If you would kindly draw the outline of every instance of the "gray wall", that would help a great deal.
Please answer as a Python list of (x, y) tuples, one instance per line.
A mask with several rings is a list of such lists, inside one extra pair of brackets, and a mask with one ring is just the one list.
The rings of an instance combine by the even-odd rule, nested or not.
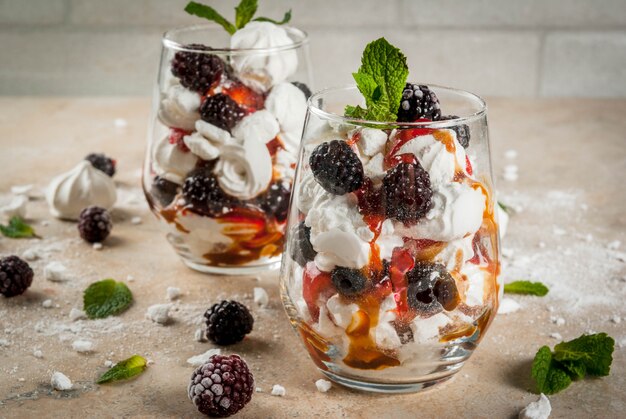
[[(382, 35), (403, 49), (409, 58), (412, 80), (460, 87), (483, 95), (535, 97), (556, 96), (626, 97), (626, 0), (277, 0), (260, 0), (262, 13), (278, 18), (288, 8), (293, 8), (293, 23), (309, 32), (317, 88), (351, 82), (350, 74), (358, 68), (361, 51), (366, 43)], [(187, 0), (0, 0), (0, 94), (149, 95), (154, 78), (160, 46), (160, 34), (168, 28), (201, 21), (182, 12)], [(235, 0), (207, 1), (229, 17), (233, 17)]]

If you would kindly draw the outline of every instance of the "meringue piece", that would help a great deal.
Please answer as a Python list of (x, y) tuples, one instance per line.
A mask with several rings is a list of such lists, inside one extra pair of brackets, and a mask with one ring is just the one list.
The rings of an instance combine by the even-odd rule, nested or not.
[(439, 329), (452, 322), (444, 313), (439, 313), (427, 318), (416, 317), (410, 325), (412, 331), (415, 344), (423, 344), (429, 341), (437, 341), (439, 337)]
[(22, 218), (26, 218), (28, 200), (29, 200), (27, 195), (18, 195), (13, 197), (12, 197), (10, 201), (6, 204), (0, 207), (0, 213), (9, 218), (16, 216)]
[(94, 205), (109, 209), (114, 205), (117, 198), (115, 184), (112, 178), (96, 168), (88, 161), (84, 160), (71, 170), (54, 178), (47, 189), (46, 198), (49, 205), (51, 214), (58, 218), (65, 219), (77, 219), (80, 213), (84, 208)]
[(498, 309), (497, 314), (508, 314), (516, 312), (521, 308), (520, 304), (514, 300), (510, 298), (503, 298), (500, 302)]
[(34, 186), (31, 184), (27, 184), (25, 185), (17, 185), (11, 186), (11, 193), (14, 195), (24, 195), (30, 198), (30, 194)]
[(393, 294), (390, 294), (382, 301), (379, 312), (378, 323), (375, 330), (375, 335), (376, 343), (379, 347), (387, 349), (395, 349), (401, 346), (402, 343), (393, 324), (396, 319), (396, 302)]
[(361, 154), (371, 157), (384, 151), (385, 145), (388, 139), (387, 134), (382, 130), (370, 128), (363, 128), (356, 130), (350, 134), (351, 136), (357, 134), (361, 137), (357, 142), (357, 146)]
[(376, 243), (379, 247), (379, 253), (381, 259), (391, 259), (394, 248), (404, 246), (404, 242), (401, 236), (395, 234), (395, 229), (392, 221), (388, 219), (382, 223), (380, 232), (379, 236), (376, 241)]
[(80, 353), (88, 353), (93, 351), (94, 349), (94, 344), (92, 341), (88, 340), (77, 340), (72, 343), (72, 349), (77, 352)]
[(182, 184), (186, 176), (196, 165), (198, 159), (192, 152), (183, 152), (177, 145), (169, 143), (169, 135), (166, 135), (158, 142), (155, 145), (153, 153), (155, 166), (155, 170), (158, 174), (175, 183)]
[(307, 214), (315, 206), (319, 206), (317, 203), (318, 200), (327, 200), (331, 198), (328, 192), (324, 190), (321, 186), (315, 179), (311, 171), (308, 171), (301, 175), (300, 188), (300, 193), (296, 195), (296, 203), (297, 207), (303, 214)]
[(177, 300), (182, 294), (180, 288), (169, 286), (166, 290), (166, 296), (168, 300), (173, 301)]
[(286, 394), (286, 389), (282, 386), (278, 384), (274, 384), (272, 388), (271, 393), (272, 396), (284, 397)]
[(423, 219), (416, 224), (408, 227), (398, 221), (395, 225), (396, 229), (400, 234), (417, 239), (429, 239), (437, 241), (449, 242), (474, 233), (479, 229), (482, 223), (483, 213), (485, 206), (485, 197), (480, 189), (474, 189), (467, 185), (455, 182), (441, 186), (434, 191), (432, 199), (432, 208)]
[[(189, 232), (186, 239), (189, 247), (194, 254), (199, 257), (208, 252), (215, 253), (222, 252), (229, 248), (233, 241), (232, 239), (222, 234), (223, 229), (228, 229), (228, 224), (221, 224), (213, 218), (200, 215), (188, 211), (183, 213), (179, 213), (176, 219), (180, 226)], [(197, 249), (197, 253), (193, 252)]]
[(260, 287), (255, 287), (253, 291), (254, 301), (259, 307), (264, 308), (268, 306), (269, 302), (269, 297), (265, 289)]
[(316, 387), (319, 392), (324, 393), (328, 392), (331, 388), (333, 384), (329, 381), (324, 379), (318, 379), (315, 383)]
[(194, 367), (198, 367), (204, 364), (209, 361), (212, 356), (221, 354), (221, 349), (217, 348), (213, 348), (208, 350), (202, 354), (191, 357), (187, 361), (188, 364)]
[(214, 125), (202, 120), (198, 120), (195, 124), (195, 129), (205, 138), (215, 145), (220, 145), (227, 144), (233, 141), (233, 139), (229, 132), (218, 127)]
[(352, 321), (353, 314), (359, 311), (359, 306), (353, 303), (347, 304), (343, 303), (339, 294), (335, 294), (325, 303), (332, 320), (335, 325), (343, 329), (346, 329)]
[(52, 374), (51, 379), (51, 384), (52, 388), (58, 391), (64, 391), (71, 390), (73, 386), (72, 382), (67, 376), (62, 373), (57, 371)]
[(295, 174), (296, 159), (295, 154), (281, 148), (276, 151), (274, 168), (277, 172), (280, 178), (284, 178), (292, 180), (294, 178)]
[(172, 307), (171, 302), (166, 304), (155, 304), (151, 306), (147, 309), (145, 317), (150, 320), (158, 324), (162, 325), (166, 325), (170, 321), (170, 317), (169, 312)]
[(481, 306), (484, 301), (484, 294), (485, 272), (478, 266), (474, 264), (465, 264), (461, 274), (466, 278), (467, 288), (465, 292), (465, 304), (469, 306)]
[(166, 90), (164, 99), (161, 101), (160, 108), (158, 112), (158, 117), (161, 122), (168, 127), (177, 128), (189, 131), (193, 131), (196, 121), (200, 119), (199, 109), (201, 102), (200, 95), (185, 88), (181, 85), (173, 85)]
[(519, 419), (548, 419), (552, 410), (550, 402), (548, 398), (542, 393), (537, 401), (532, 402), (525, 407), (519, 414)]
[(370, 158), (368, 162), (363, 165), (365, 175), (373, 181), (376, 182), (381, 182), (387, 172), (384, 168), (384, 157), (382, 153), (379, 153)]
[[(258, 91), (265, 92), (273, 85), (280, 83), (296, 72), (298, 61), (296, 50), (287, 49), (268, 53), (233, 55), (231, 64), (237, 76), (244, 84)], [(269, 22), (253, 22), (247, 24), (232, 35), (230, 42), (230, 49), (256, 49), (282, 47), (293, 45), (293, 41), (284, 28)]]
[(291, 83), (287, 82), (283, 82), (274, 86), (265, 101), (265, 107), (279, 122), (281, 131), (297, 134), (298, 138), (301, 134), (306, 114), (306, 98), (303, 92), (297, 87)]
[(222, 148), (221, 153), (221, 157), (216, 166), (215, 171), (221, 188), (228, 194), (242, 200), (252, 199), (267, 189), (272, 177), (272, 163), (270, 154), (265, 144), (253, 139), (247, 139), (243, 146), (237, 145), (227, 145)]
[(276, 119), (268, 110), (261, 110), (244, 117), (232, 130), (233, 136), (243, 141), (255, 141), (261, 144), (265, 144), (275, 138), (280, 131), (280, 128)]
[(460, 239), (449, 242), (435, 257), (435, 261), (444, 264), (449, 271), (458, 270), (460, 264), (464, 264), (474, 256), (473, 242), (474, 234), (472, 234)]
[(206, 138), (197, 132), (194, 133), (183, 138), (184, 143), (189, 149), (192, 153), (198, 157), (203, 160), (212, 160), (218, 157), (220, 153), (220, 150), (209, 142)]
[(67, 269), (62, 263), (57, 261), (54, 261), (47, 264), (44, 268), (44, 278), (49, 281), (54, 282), (64, 282), (70, 279), (67, 273)]

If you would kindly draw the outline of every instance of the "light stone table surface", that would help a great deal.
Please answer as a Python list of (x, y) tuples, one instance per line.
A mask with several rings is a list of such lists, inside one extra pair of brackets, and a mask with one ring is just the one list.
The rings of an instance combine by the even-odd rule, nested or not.
[[(199, 274), (184, 267), (166, 242), (139, 189), (139, 173), (145, 148), (150, 105), (146, 98), (0, 98), (0, 196), (7, 198), (11, 186), (33, 183), (40, 198), (30, 200), (28, 216), (43, 240), (0, 239), (0, 255), (19, 254), (30, 248), (39, 249), (44, 256), (31, 264), (35, 272), (34, 284), (25, 295), (11, 299), (0, 298), (0, 339), (8, 345), (0, 347), (0, 418), (70, 417), (199, 417), (185, 392), (192, 369), (185, 360), (214, 346), (193, 340), (203, 313), (211, 304), (223, 298), (238, 298), (253, 309), (255, 329), (243, 342), (224, 350), (241, 354), (248, 362), (262, 391), (257, 393), (238, 418), (326, 417), (377, 418), (512, 418), (537, 396), (531, 393), (530, 363), (539, 346), (559, 343), (552, 333), (569, 340), (587, 331), (607, 332), (617, 340), (611, 376), (574, 383), (566, 391), (550, 397), (554, 418), (623, 418), (626, 410), (626, 311), (622, 305), (626, 298), (626, 101), (592, 100), (540, 100), (495, 99), (488, 101), (494, 168), (501, 200), (517, 209), (504, 240), (503, 274), (505, 281), (520, 279), (543, 280), (552, 290), (546, 297), (513, 297), (523, 307), (517, 312), (497, 317), (478, 350), (456, 377), (441, 387), (419, 394), (393, 396), (358, 393), (335, 385), (327, 394), (317, 392), (314, 383), (320, 377), (289, 324), (278, 298), (277, 273), (232, 279)], [(90, 152), (104, 152), (117, 158), (120, 205), (114, 211), (114, 230), (100, 252), (78, 239), (76, 225), (51, 218), (40, 194), (52, 176), (69, 169)], [(136, 297), (133, 306), (122, 315), (97, 322), (82, 320), (72, 323), (67, 316), (72, 307), (82, 308), (82, 292), (89, 283), (108, 277), (126, 281)], [(105, 371), (105, 360), (119, 361), (137, 353), (153, 361), (147, 371), (135, 380), (113, 385), (94, 385), (94, 380)], [(174, 304), (173, 323), (162, 327), (144, 318), (148, 306), (166, 302), (166, 287), (178, 286), (184, 293)], [(51, 283), (43, 279), (43, 267), (52, 260), (66, 264), (73, 278), (64, 283)], [(75, 382), (75, 390), (62, 393), (50, 389), (51, 372), (62, 371)], [(268, 308), (257, 308), (252, 301), (253, 287), (263, 286), (272, 298)], [(70, 346), (78, 337), (93, 340), (97, 346), (92, 354), (78, 354)], [(519, 167), (518, 181), (502, 180), (503, 167), (513, 164)], [(287, 389), (284, 398), (269, 395), (272, 385), (281, 384)], [(114, 126), (116, 117), (127, 121), (127, 127)], [(517, 150), (517, 158), (504, 157), (509, 149)], [(42, 308), (45, 299), (53, 299), (53, 308)], [(137, 215), (143, 220), (138, 226), (130, 222)], [(43, 358), (34, 358), (33, 350), (42, 350)]]

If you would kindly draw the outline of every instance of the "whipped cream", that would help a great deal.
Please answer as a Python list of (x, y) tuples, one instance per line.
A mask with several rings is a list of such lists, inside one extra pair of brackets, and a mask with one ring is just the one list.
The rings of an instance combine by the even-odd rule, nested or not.
[(154, 164), (154, 169), (158, 174), (175, 183), (182, 185), (186, 176), (196, 165), (198, 159), (194, 153), (182, 151), (177, 145), (169, 143), (169, 135), (167, 135), (155, 144), (153, 152)]
[(221, 148), (221, 156), (216, 166), (215, 171), (221, 188), (228, 194), (243, 200), (254, 198), (262, 192), (266, 190), (272, 178), (272, 162), (270, 154), (265, 144), (254, 139), (248, 139), (241, 145), (226, 145)]
[(65, 219), (77, 219), (80, 213), (84, 208), (94, 205), (109, 209), (113, 207), (117, 198), (116, 188), (113, 179), (95, 167), (88, 161), (84, 160), (71, 170), (54, 178), (48, 187), (46, 197), (51, 212), (55, 217)]
[[(298, 63), (297, 53), (293, 48), (269, 53), (263, 51), (247, 53), (240, 55), (233, 55), (231, 64), (237, 76), (244, 84), (258, 91), (265, 92), (273, 86), (285, 80), (296, 71)], [(246, 24), (244, 28), (240, 29), (231, 36), (230, 49), (261, 49), (290, 46), (294, 43), (284, 28), (269, 22), (253, 22)]]
[(377, 153), (368, 160), (363, 166), (365, 175), (371, 179), (372, 181), (377, 183), (382, 181), (386, 173), (384, 166), (384, 155), (381, 153)]
[(297, 87), (291, 83), (283, 82), (273, 87), (265, 102), (266, 109), (273, 114), (278, 121), (280, 126), (281, 136), (287, 150), (294, 153), (298, 150), (306, 113), (306, 99), (304, 93)]
[(242, 141), (248, 140), (257, 142), (261, 144), (266, 144), (276, 137), (280, 130), (279, 124), (274, 116), (269, 111), (264, 109), (253, 113), (243, 118), (232, 130), (233, 136)]
[(169, 87), (166, 91), (158, 112), (158, 118), (163, 124), (169, 127), (178, 128), (189, 131), (193, 130), (195, 126), (195, 122), (200, 119), (199, 109), (201, 102), (200, 95), (185, 88), (181, 85), (177, 84)]

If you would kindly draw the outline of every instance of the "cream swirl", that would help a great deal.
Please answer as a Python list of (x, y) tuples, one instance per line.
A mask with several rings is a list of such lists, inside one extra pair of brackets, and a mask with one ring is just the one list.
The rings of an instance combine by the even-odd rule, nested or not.
[(198, 159), (194, 153), (182, 151), (176, 144), (171, 144), (169, 140), (169, 135), (165, 135), (160, 141), (155, 144), (153, 152), (153, 166), (155, 171), (164, 178), (178, 184), (182, 184), (187, 174), (194, 169)]
[(272, 161), (269, 151), (263, 142), (247, 139), (242, 146), (237, 144), (224, 145), (220, 150), (221, 154), (215, 169), (219, 184), (226, 193), (242, 200), (254, 198), (262, 192), (267, 189), (272, 177)]
[(168, 127), (174, 127), (190, 131), (194, 129), (196, 121), (200, 119), (199, 107), (201, 102), (200, 95), (185, 88), (178, 83), (169, 87), (165, 93), (165, 96), (161, 102), (158, 114), (159, 120)]

